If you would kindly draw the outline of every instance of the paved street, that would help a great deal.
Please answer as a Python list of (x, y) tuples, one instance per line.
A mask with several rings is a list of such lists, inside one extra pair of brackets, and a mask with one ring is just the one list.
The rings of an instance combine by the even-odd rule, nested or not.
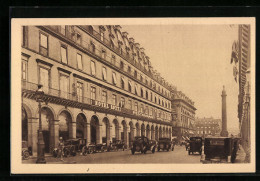
[[(188, 154), (184, 146), (175, 146), (175, 147), (174, 151), (170, 151), (158, 152), (157, 151), (153, 154), (149, 151), (145, 154), (137, 153), (134, 155), (132, 155), (130, 150), (114, 152), (107, 152), (101, 153), (89, 154), (86, 156), (76, 155), (78, 156), (72, 157), (64, 158), (64, 162), (61, 161), (57, 158), (50, 157), (46, 157), (47, 164), (48, 163), (102, 163), (200, 163), (200, 156), (199, 154), (189, 155)], [(37, 158), (33, 158), (28, 160), (23, 160), (23, 163), (35, 163), (36, 159)]]

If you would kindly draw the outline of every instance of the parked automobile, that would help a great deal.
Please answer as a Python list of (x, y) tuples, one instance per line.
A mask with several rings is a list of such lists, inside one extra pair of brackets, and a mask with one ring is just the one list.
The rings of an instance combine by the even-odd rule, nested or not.
[(190, 156), (190, 153), (194, 154), (194, 152), (199, 152), (200, 156), (202, 153), (202, 137), (190, 137), (189, 145), (188, 149), (188, 153)]
[(131, 151), (131, 152), (134, 156), (135, 152), (140, 152), (145, 154), (148, 150), (152, 151), (152, 153), (155, 153), (155, 150), (157, 146), (157, 142), (154, 140), (150, 140), (146, 137), (142, 136), (138, 136), (137, 138), (136, 136), (132, 146)]
[(28, 146), (27, 141), (22, 141), (22, 159), (25, 160), (29, 159), (30, 155), (32, 154), (31, 150)]
[(205, 158), (203, 158), (202, 157), (201, 162), (205, 163), (212, 162), (229, 162), (234, 163), (236, 158), (237, 151), (239, 147), (239, 144), (240, 138), (220, 137), (211, 137), (209, 138), (205, 138), (204, 149)]
[(168, 150), (166, 151), (172, 150), (173, 151), (174, 150), (174, 146), (171, 140), (169, 139), (171, 138), (159, 138), (158, 145), (158, 151), (163, 150), (163, 151)]
[(108, 148), (108, 151), (119, 151), (117, 150), (122, 149), (124, 152), (125, 148), (125, 145), (123, 141), (119, 140), (115, 140), (112, 144), (111, 142)]
[[(64, 145), (63, 152), (63, 156), (66, 157), (71, 155), (72, 156), (77, 156), (75, 155), (79, 152), (85, 155), (88, 153), (88, 149), (86, 145), (86, 139), (78, 138), (74, 139), (71, 139), (65, 140)], [(55, 148), (53, 151), (53, 155), (54, 157), (58, 157), (61, 153), (61, 150), (59, 148)]]

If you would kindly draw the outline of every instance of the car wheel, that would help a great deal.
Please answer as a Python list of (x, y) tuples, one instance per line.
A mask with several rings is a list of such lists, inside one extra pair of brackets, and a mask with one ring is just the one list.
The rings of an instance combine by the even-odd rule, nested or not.
[(152, 152), (154, 155), (155, 151), (155, 147), (153, 147)]
[(94, 149), (92, 148), (90, 148), (89, 151), (90, 154), (93, 154), (94, 153)]
[(131, 151), (133, 156), (135, 153), (135, 149), (132, 149)]
[(29, 152), (30, 151), (24, 151), (23, 154), (23, 158), (24, 160), (28, 160), (30, 155)]

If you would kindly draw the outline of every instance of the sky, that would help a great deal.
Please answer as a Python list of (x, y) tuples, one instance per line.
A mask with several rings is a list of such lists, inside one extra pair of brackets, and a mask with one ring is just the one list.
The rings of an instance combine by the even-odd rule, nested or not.
[(235, 82), (233, 75), (233, 67), (230, 63), (232, 47), (233, 42), (238, 39), (238, 27), (226, 25), (137, 25), (123, 25), (121, 30), (129, 33), (128, 38), (133, 37), (145, 50), (146, 55), (149, 56), (153, 67), (170, 83), (177, 86), (177, 90), (181, 91), (194, 101), (197, 109), (196, 116), (201, 118), (208, 117), (221, 118), (221, 94), (224, 84), (227, 95), (227, 124), (229, 132), (238, 132), (237, 106), (238, 102), (238, 83)]

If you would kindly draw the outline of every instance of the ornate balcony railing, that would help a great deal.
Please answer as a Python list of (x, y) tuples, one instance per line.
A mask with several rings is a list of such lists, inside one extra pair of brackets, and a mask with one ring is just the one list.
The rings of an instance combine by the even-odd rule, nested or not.
[[(160, 120), (160, 118), (155, 116), (148, 116), (148, 114), (140, 113), (136, 111), (122, 107), (110, 104), (104, 102), (81, 96), (79, 96), (75, 93), (70, 93), (63, 91), (51, 88), (47, 88), (43, 86), (44, 95), (43, 100), (46, 102), (51, 101), (58, 104), (66, 104), (70, 106), (77, 106), (82, 108), (85, 105), (90, 108), (92, 107), (98, 108), (109, 111), (117, 111), (115, 112), (120, 113), (124, 116), (125, 115), (130, 115), (130, 117), (140, 120), (144, 120), (160, 124), (169, 124), (170, 126), (170, 123), (165, 121)], [(23, 96), (33, 99), (35, 99), (35, 93), (38, 87), (38, 84), (33, 83), (22, 80), (22, 88)]]

